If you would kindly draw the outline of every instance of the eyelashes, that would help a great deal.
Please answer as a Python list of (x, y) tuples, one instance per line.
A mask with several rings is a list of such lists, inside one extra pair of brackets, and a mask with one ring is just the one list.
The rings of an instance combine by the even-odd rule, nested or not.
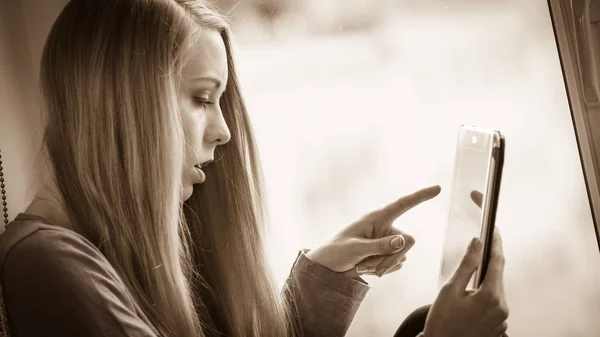
[(208, 97), (204, 96), (194, 96), (193, 95), (192, 100), (195, 106), (200, 107), (205, 107), (208, 105), (213, 105), (218, 104), (224, 96), (225, 92), (223, 92), (218, 98), (216, 101), (211, 101)]
[(192, 99), (195, 106), (200, 107), (204, 107), (207, 105), (214, 105), (215, 103), (204, 97), (193, 97)]

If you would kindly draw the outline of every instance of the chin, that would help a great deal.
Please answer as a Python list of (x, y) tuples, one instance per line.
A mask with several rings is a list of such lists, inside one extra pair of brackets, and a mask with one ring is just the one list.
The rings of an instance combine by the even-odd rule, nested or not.
[(193, 185), (189, 184), (185, 184), (183, 187), (182, 196), (182, 198), (184, 202), (188, 200), (192, 195), (193, 191)]

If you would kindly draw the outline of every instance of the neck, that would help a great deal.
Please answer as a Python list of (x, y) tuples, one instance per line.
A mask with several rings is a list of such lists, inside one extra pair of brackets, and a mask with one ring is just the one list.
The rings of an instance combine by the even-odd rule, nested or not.
[(32, 201), (26, 209), (25, 213), (36, 215), (44, 218), (48, 220), (54, 225), (63, 227), (70, 228), (67, 214), (63, 206), (58, 197), (59, 195), (57, 188), (52, 178), (48, 178), (40, 190), (35, 196)]

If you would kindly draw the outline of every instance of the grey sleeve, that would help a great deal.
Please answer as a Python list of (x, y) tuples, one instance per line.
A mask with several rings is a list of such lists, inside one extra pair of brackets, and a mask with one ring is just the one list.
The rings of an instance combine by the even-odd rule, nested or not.
[(303, 331), (303, 336), (310, 337), (315, 336), (340, 337), (345, 336), (358, 310), (370, 287), (367, 283), (360, 279), (354, 279), (332, 271), (309, 259), (305, 254), (308, 250), (300, 251), (284, 287), (283, 293), (295, 304), (295, 312)]
[(77, 337), (83, 336), (94, 337), (156, 337), (155, 330), (137, 314), (132, 298), (115, 271), (101, 253), (90, 243), (76, 235), (57, 230), (38, 230), (14, 245), (6, 256), (2, 270), (1, 286), (11, 334), (21, 337), (48, 336)]

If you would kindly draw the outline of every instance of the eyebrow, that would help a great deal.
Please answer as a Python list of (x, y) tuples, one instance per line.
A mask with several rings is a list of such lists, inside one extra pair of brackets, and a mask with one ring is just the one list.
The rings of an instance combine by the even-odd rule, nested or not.
[(206, 81), (211, 82), (216, 86), (214, 87), (220, 88), (222, 84), (220, 80), (214, 77), (210, 76), (200, 76), (202, 77), (198, 77), (192, 78), (192, 81)]

